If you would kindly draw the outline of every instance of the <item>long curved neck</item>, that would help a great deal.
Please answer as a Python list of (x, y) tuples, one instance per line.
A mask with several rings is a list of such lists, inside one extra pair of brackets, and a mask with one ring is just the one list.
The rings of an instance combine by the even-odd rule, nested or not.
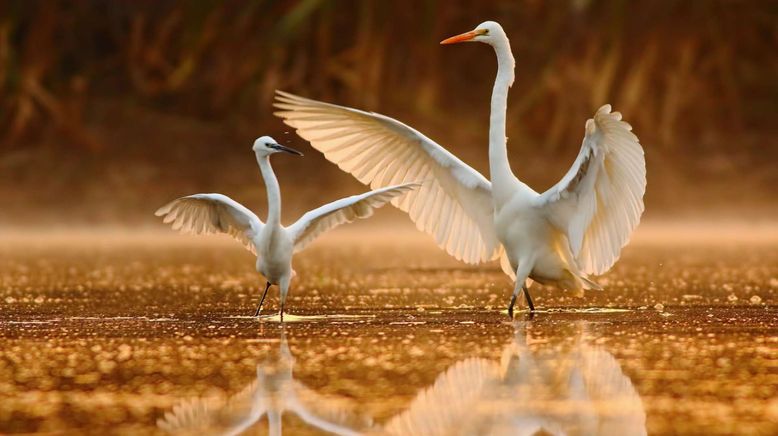
[(281, 202), (280, 188), (276, 177), (270, 164), (269, 157), (267, 156), (259, 156), (258, 154), (257, 159), (264, 182), (266, 186), (268, 206), (268, 214), (266, 224), (277, 227), (280, 226)]
[(493, 45), (497, 57), (498, 65), (497, 73), (491, 99), (491, 108), (489, 138), (489, 154), (490, 176), (494, 191), (498, 194), (503, 188), (507, 188), (515, 178), (510, 167), (507, 154), (506, 119), (508, 91), (513, 82), (515, 62), (507, 38)]

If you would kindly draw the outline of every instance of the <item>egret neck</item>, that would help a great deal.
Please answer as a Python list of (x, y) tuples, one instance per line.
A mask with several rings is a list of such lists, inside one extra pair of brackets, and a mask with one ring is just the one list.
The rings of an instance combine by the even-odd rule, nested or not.
[(515, 188), (515, 177), (510, 166), (507, 154), (506, 119), (508, 91), (514, 80), (514, 71), (515, 63), (507, 37), (503, 37), (491, 43), (495, 51), (498, 63), (497, 75), (495, 81), (491, 98), (491, 108), (489, 138), (489, 156), (490, 176), (494, 197), (495, 207), (510, 196)]
[(280, 227), (281, 203), (281, 198), (279, 185), (269, 160), (269, 156), (264, 156), (257, 154), (256, 158), (266, 187), (268, 207), (268, 212), (266, 224), (272, 228)]

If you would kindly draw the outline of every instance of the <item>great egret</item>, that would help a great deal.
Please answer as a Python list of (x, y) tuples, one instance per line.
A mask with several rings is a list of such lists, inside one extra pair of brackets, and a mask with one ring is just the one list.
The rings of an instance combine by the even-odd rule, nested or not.
[(263, 223), (255, 214), (241, 204), (222, 194), (195, 194), (177, 199), (158, 209), (155, 215), (164, 217), (164, 223), (172, 223), (173, 229), (186, 233), (203, 234), (226, 233), (241, 242), (246, 248), (257, 256), (256, 268), (267, 280), (264, 292), (254, 315), (259, 316), (266, 294), (272, 283), (280, 287), (280, 317), (283, 321), (284, 308), (291, 278), (295, 275), (292, 266), (292, 255), (302, 250), (321, 234), (342, 224), (371, 216), (374, 210), (417, 187), (418, 183), (407, 183), (394, 186), (389, 186), (338, 200), (305, 213), (300, 219), (289, 227), (280, 225), (281, 201), (279, 185), (269, 161), (270, 155), (281, 152), (302, 156), (299, 151), (279, 144), (268, 135), (254, 140), (253, 149), (267, 190), (268, 204), (267, 223)]
[(422, 188), (391, 203), (408, 213), (419, 229), (433, 236), (440, 247), (459, 260), (473, 264), (500, 258), (503, 271), (516, 281), (508, 310), (511, 317), (518, 292), (523, 289), (531, 312), (534, 308), (526, 283), (528, 278), (544, 284), (553, 284), (582, 296), (584, 289), (602, 289), (587, 276), (605, 273), (614, 264), (638, 223), (644, 209), (643, 198), (646, 183), (643, 151), (629, 124), (620, 120), (622, 115), (604, 104), (586, 124), (583, 144), (574, 164), (563, 178), (546, 192), (539, 194), (515, 177), (508, 162), (505, 129), (508, 90), (514, 79), (514, 61), (508, 39), (499, 23), (486, 21), (472, 31), (444, 40), (441, 44), (475, 41), (492, 45), (497, 56), (498, 68), (492, 95), (489, 137), (489, 163), (491, 182), (441, 146), (409, 126), (383, 115), (316, 101), (278, 91), (275, 106), (281, 110), (275, 113), (330, 160), (365, 184), (377, 189), (395, 183), (424, 181)]

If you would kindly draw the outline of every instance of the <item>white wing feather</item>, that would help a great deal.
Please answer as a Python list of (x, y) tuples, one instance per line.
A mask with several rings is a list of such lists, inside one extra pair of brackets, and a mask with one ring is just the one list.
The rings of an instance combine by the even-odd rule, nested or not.
[(548, 218), (559, 229), (567, 234), (571, 249), (581, 270), (588, 274), (603, 274), (619, 259), (621, 249), (626, 245), (631, 234), (638, 224), (644, 208), (643, 198), (646, 187), (646, 171), (644, 153), (637, 137), (632, 132), (629, 124), (621, 120), (621, 113), (612, 112), (609, 104), (598, 109), (593, 119), (589, 119), (586, 124), (586, 132), (580, 152), (572, 167), (558, 183), (538, 197), (538, 206), (546, 209)]
[(172, 228), (183, 233), (198, 234), (211, 234), (226, 233), (241, 242), (250, 251), (256, 255), (256, 249), (252, 241), (260, 232), (263, 226), (262, 221), (252, 212), (241, 204), (222, 194), (195, 194), (177, 199), (160, 208), (155, 212), (155, 216), (164, 216), (163, 223), (172, 223)]
[(497, 257), (499, 245), (493, 223), (493, 211), (490, 182), (478, 172), (436, 143), (412, 128), (394, 119), (378, 114), (312, 100), (279, 91), (274, 105), (282, 111), (275, 112), (303, 138), (307, 140), (329, 160), (374, 189), (400, 183), (423, 182), (423, 187), (391, 202), (407, 213), (418, 228), (434, 237), (438, 245), (456, 258), (472, 264), (488, 261)]
[(415, 182), (406, 184), (379, 189), (341, 199), (322, 206), (306, 213), (296, 222), (288, 228), (294, 242), (294, 251), (299, 252), (316, 239), (319, 235), (340, 225), (371, 216), (374, 210), (383, 206), (392, 200), (412, 191), (420, 185)]

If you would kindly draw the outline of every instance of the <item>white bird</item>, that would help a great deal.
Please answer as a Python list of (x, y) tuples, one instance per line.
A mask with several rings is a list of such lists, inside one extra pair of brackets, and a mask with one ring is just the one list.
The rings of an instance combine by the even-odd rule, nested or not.
[(644, 208), (643, 199), (646, 183), (644, 152), (628, 123), (621, 121), (621, 114), (604, 104), (585, 125), (585, 135), (579, 155), (566, 175), (542, 195), (515, 177), (508, 162), (505, 129), (508, 90), (514, 79), (514, 60), (507, 37), (499, 23), (486, 21), (472, 31), (444, 40), (441, 44), (475, 41), (492, 45), (497, 56), (498, 68), (492, 95), (489, 137), (489, 165), (491, 181), (417, 130), (384, 115), (316, 101), (279, 91), (275, 105), (280, 111), (275, 113), (330, 160), (365, 184), (377, 189), (391, 184), (424, 181), (422, 188), (391, 202), (409, 215), (419, 229), (433, 236), (440, 247), (459, 260), (473, 264), (500, 258), (503, 271), (516, 281), (508, 310), (511, 317), (518, 292), (523, 289), (531, 312), (534, 308), (527, 286), (530, 279), (570, 290), (580, 297), (585, 289), (602, 289), (587, 277), (604, 273), (614, 264), (639, 221)]
[(281, 200), (279, 185), (269, 161), (270, 155), (281, 152), (302, 156), (299, 151), (279, 144), (268, 135), (254, 140), (253, 149), (267, 190), (268, 204), (267, 222), (263, 223), (255, 214), (241, 204), (222, 194), (195, 194), (177, 199), (158, 209), (155, 215), (164, 217), (164, 223), (172, 223), (173, 229), (186, 233), (199, 234), (225, 233), (231, 235), (257, 256), (256, 268), (266, 279), (265, 289), (255, 313), (258, 317), (270, 286), (274, 284), (280, 287), (280, 307), (279, 314), (282, 320), (290, 282), (295, 273), (292, 268), (292, 255), (302, 250), (321, 234), (342, 224), (371, 216), (374, 210), (399, 197), (417, 187), (418, 183), (408, 183), (387, 187), (341, 199), (307, 212), (291, 226), (285, 227), (280, 224)]

